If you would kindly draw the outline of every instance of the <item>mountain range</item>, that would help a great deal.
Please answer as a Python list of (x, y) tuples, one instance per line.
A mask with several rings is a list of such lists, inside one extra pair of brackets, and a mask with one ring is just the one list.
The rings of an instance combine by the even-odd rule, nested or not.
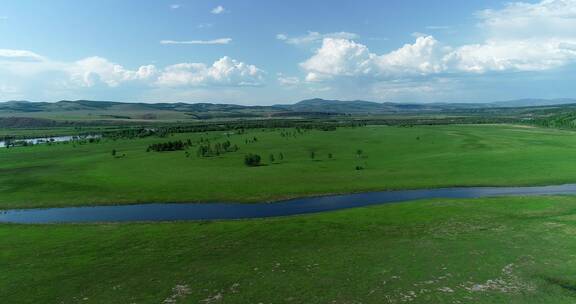
[(52, 103), (46, 102), (14, 101), (0, 102), (0, 117), (23, 117), (53, 119), (82, 120), (186, 120), (195, 119), (271, 117), (303, 117), (337, 115), (375, 115), (409, 113), (446, 113), (522, 107), (539, 107), (570, 104), (576, 104), (576, 99), (524, 99), (485, 103), (398, 103), (386, 102), (382, 103), (360, 100), (346, 101), (315, 98), (301, 101), (293, 104), (281, 104), (269, 106), (248, 106), (229, 104), (203, 103), (154, 103), (78, 100), (72, 101), (64, 100)]

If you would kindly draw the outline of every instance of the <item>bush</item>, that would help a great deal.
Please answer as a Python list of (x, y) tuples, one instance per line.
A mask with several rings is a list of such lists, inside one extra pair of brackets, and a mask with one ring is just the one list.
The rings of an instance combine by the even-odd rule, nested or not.
[(261, 165), (260, 164), (261, 158), (259, 155), (255, 154), (246, 154), (245, 157), (244, 161), (245, 165), (252, 167)]
[(176, 141), (173, 141), (161, 143), (153, 144), (149, 146), (148, 145), (147, 152), (151, 151), (162, 152), (167, 151), (171, 151), (184, 150), (187, 146), (187, 144), (186, 144), (180, 140)]

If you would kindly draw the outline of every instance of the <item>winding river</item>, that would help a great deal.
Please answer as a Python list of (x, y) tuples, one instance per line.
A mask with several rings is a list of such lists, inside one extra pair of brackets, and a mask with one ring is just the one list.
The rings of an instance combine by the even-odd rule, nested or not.
[(166, 203), (81, 207), (52, 208), (42, 209), (20, 209), (0, 211), (0, 222), (13, 223), (39, 224), (44, 223), (79, 223), (112, 222), (167, 221), (196, 220), (224, 220), (258, 218), (285, 216), (323, 212), (358, 207), (423, 199), (440, 198), (474, 198), (519, 195), (523, 196), (546, 195), (565, 195), (576, 194), (576, 184), (566, 184), (564, 185), (520, 187), (464, 187), (412, 190), (385, 191), (300, 198), (268, 203)]

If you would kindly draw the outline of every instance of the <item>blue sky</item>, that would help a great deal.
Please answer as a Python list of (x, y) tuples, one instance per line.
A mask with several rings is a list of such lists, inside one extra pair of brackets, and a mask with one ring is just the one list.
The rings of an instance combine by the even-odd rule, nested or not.
[(399, 102), (471, 102), (529, 98), (549, 98), (576, 97), (573, 89), (576, 67), (576, 0), (545, 0), (508, 3), (504, 1), (418, 1), (414, 0), (392, 1), (271, 1), (257, 0), (235, 1), (194, 0), (184, 1), (142, 1), (130, 0), (69, 1), (5, 0), (0, 6), (0, 100), (56, 101), (63, 99), (83, 99), (158, 102), (207, 102), (253, 104), (289, 103), (307, 98), (356, 99)]

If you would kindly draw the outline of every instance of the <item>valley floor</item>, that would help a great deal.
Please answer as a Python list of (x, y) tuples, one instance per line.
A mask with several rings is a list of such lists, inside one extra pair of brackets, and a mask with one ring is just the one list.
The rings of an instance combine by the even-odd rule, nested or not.
[[(139, 139), (105, 139), (98, 143), (41, 145), (0, 149), (0, 209), (37, 207), (155, 202), (229, 201), (238, 202), (257, 202), (312, 195), (396, 189), (407, 189), (461, 186), (537, 185), (571, 183), (576, 181), (576, 132), (506, 125), (451, 125), (446, 126), (391, 127), (377, 126), (343, 128), (333, 131), (282, 129), (250, 130), (242, 134), (219, 132), (177, 134), (166, 138), (150, 137)], [(196, 153), (200, 145), (200, 139), (210, 141), (212, 145), (228, 141), (240, 148), (235, 152), (227, 152), (213, 157), (198, 157)], [(148, 145), (178, 140), (191, 141), (192, 145), (187, 151), (161, 152), (146, 152)], [(246, 167), (243, 156), (248, 153), (260, 154), (263, 165), (256, 167)]]

